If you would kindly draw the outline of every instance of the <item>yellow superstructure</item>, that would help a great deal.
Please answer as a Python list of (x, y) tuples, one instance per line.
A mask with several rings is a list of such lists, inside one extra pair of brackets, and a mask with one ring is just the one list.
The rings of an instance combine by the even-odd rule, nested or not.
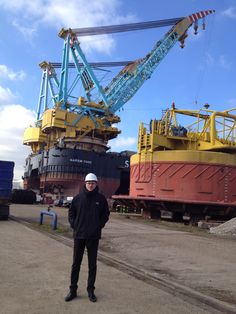
[[(236, 153), (236, 115), (231, 114), (230, 111), (223, 111), (223, 112), (208, 110), (201, 111), (183, 110), (177, 110), (174, 105), (173, 107), (165, 112), (161, 120), (152, 120), (150, 123), (150, 132), (141, 122), (139, 132), (138, 149), (139, 153), (144, 152), (150, 152), (162, 150), (206, 151), (227, 152)], [(177, 116), (182, 114), (182, 117), (193, 118), (194, 121), (184, 127), (179, 124), (178, 125)]]
[[(116, 127), (110, 126), (110, 122), (116, 123), (120, 121), (118, 116), (110, 114), (95, 117), (88, 114), (84, 115), (80, 115), (74, 112), (73, 112), (56, 108), (45, 110), (42, 116), (42, 119), (38, 121), (36, 127), (28, 127), (24, 133), (23, 144), (31, 146), (33, 153), (37, 153), (44, 148), (48, 148), (53, 146), (63, 139), (74, 143), (79, 142), (84, 136), (88, 135), (92, 138), (97, 138), (103, 140), (105, 144), (111, 139), (116, 137), (121, 132)], [(90, 105), (94, 107), (94, 102)]]

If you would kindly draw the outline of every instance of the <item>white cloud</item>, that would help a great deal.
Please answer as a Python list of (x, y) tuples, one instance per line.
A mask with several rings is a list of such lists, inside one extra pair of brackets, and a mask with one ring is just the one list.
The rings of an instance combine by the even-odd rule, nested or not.
[(15, 72), (6, 66), (7, 65), (0, 64), (0, 78), (7, 79), (14, 81), (19, 80), (24, 80), (24, 79), (26, 75), (24, 71), (22, 70)]
[(227, 58), (223, 55), (222, 54), (219, 58), (219, 64), (222, 68), (226, 69), (230, 69), (232, 65), (232, 63), (226, 59)]
[(100, 35), (100, 36), (86, 37), (81, 38), (80, 41), (82, 43), (83, 47), (83, 51), (85, 51), (88, 57), (91, 51), (91, 47), (96, 49), (99, 52), (104, 52), (109, 55), (109, 53), (110, 55), (113, 48), (114, 50), (115, 44), (114, 40), (110, 37), (106, 35)]
[(212, 66), (214, 65), (215, 61), (212, 55), (208, 53), (206, 53), (205, 57), (206, 55), (205, 61), (207, 65)]
[(35, 26), (29, 27), (24, 26), (20, 24), (19, 24), (17, 20), (14, 20), (12, 23), (13, 26), (24, 36), (25, 40), (30, 41), (32, 40), (34, 36), (37, 32), (36, 28)]
[(8, 105), (8, 106), (0, 104), (0, 159), (3, 160), (15, 161), (14, 175), (14, 179), (19, 179), (23, 176), (25, 159), (31, 150), (23, 145), (23, 134), (25, 127), (33, 123), (35, 119), (35, 113), (20, 105)]
[(9, 88), (5, 88), (1, 86), (0, 87), (0, 105), (3, 104), (1, 105), (6, 105), (10, 104), (15, 101), (16, 97)]
[(5, 106), (1, 106), (0, 109), (0, 125), (2, 130), (23, 130), (26, 126), (34, 121), (35, 117), (35, 113), (32, 111), (22, 106), (23, 105), (11, 104), (13, 105)]
[[(132, 15), (121, 15), (118, 13), (121, 2), (120, 0), (90, 0), (89, 2), (86, 0), (70, 0), (66, 1), (62, 0), (17, 0), (0, 0), (1, 8), (11, 12), (15, 17), (13, 24), (19, 32), (20, 31), (26, 39), (36, 34), (38, 27), (52, 27), (58, 31), (63, 27), (68, 28), (77, 28), (95, 26), (116, 24), (123, 23), (128, 23), (137, 19)], [(80, 38), (80, 42), (86, 42), (86, 48), (84, 49), (90, 48), (109, 53), (114, 45), (114, 41), (111, 36), (104, 35), (100, 40), (96, 40), (95, 37)]]
[(206, 65), (211, 66), (217, 66), (227, 70), (231, 69), (232, 65), (232, 63), (228, 60), (227, 59), (225, 55), (220, 55), (220, 56), (216, 58), (211, 55), (212, 54), (206, 53), (205, 57), (205, 61)]
[(236, 18), (236, 8), (232, 7), (229, 8), (222, 12), (222, 16), (223, 15), (227, 17), (234, 18), (232, 19)]
[(109, 144), (110, 145), (112, 150), (114, 151), (131, 150), (136, 150), (137, 143), (137, 139), (133, 137), (128, 137), (126, 138), (121, 136), (117, 136), (119, 137), (115, 139), (110, 141)]

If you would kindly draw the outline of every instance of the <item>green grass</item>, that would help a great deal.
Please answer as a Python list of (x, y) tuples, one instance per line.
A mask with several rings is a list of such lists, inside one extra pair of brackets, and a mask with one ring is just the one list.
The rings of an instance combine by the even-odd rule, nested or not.
[(69, 227), (57, 224), (57, 229), (53, 230), (50, 223), (47, 223), (47, 222), (41, 225), (38, 223), (33, 221), (29, 223), (35, 228), (45, 232), (60, 234), (66, 236), (72, 235), (71, 234), (72, 232), (70, 228)]

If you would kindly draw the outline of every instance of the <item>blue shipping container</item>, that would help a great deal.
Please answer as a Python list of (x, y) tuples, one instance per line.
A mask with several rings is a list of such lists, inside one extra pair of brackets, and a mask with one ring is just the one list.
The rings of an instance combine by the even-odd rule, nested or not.
[(1, 161), (0, 159), (0, 199), (9, 199), (11, 195), (12, 187), (13, 176), (14, 162), (10, 161)]

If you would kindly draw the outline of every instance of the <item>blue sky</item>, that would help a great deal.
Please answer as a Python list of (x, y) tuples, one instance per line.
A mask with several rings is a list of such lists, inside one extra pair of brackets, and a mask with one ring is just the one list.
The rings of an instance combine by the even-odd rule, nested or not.
[[(24, 160), (31, 150), (21, 144), (24, 128), (33, 123), (37, 106), (41, 79), (41, 70), (38, 65), (43, 60), (61, 62), (63, 42), (57, 35), (61, 27), (74, 28), (146, 21), (186, 16), (202, 10), (215, 9), (216, 13), (206, 19), (206, 30), (202, 31), (200, 27), (198, 36), (192, 36), (193, 30), (189, 30), (189, 36), (186, 41), (186, 47), (182, 50), (177, 43), (156, 69), (152, 77), (140, 89), (118, 114), (121, 118), (121, 122), (118, 126), (122, 131), (121, 135), (110, 143), (112, 150), (136, 150), (139, 123), (142, 121), (147, 123), (153, 118), (159, 118), (162, 110), (170, 106), (173, 100), (178, 108), (199, 109), (206, 103), (210, 103), (211, 109), (221, 110), (236, 107), (235, 68), (235, 58), (236, 0), (213, 1), (209, 0), (148, 0), (144, 1), (124, 0), (69, 0), (65, 1), (57, 0), (0, 0), (0, 111), (0, 160), (15, 160), (15, 179), (20, 179), (23, 174)], [(131, 60), (145, 56), (159, 39), (170, 29), (166, 28), (125, 33), (99, 37), (81, 38), (81, 47), (89, 61), (108, 61)]]

